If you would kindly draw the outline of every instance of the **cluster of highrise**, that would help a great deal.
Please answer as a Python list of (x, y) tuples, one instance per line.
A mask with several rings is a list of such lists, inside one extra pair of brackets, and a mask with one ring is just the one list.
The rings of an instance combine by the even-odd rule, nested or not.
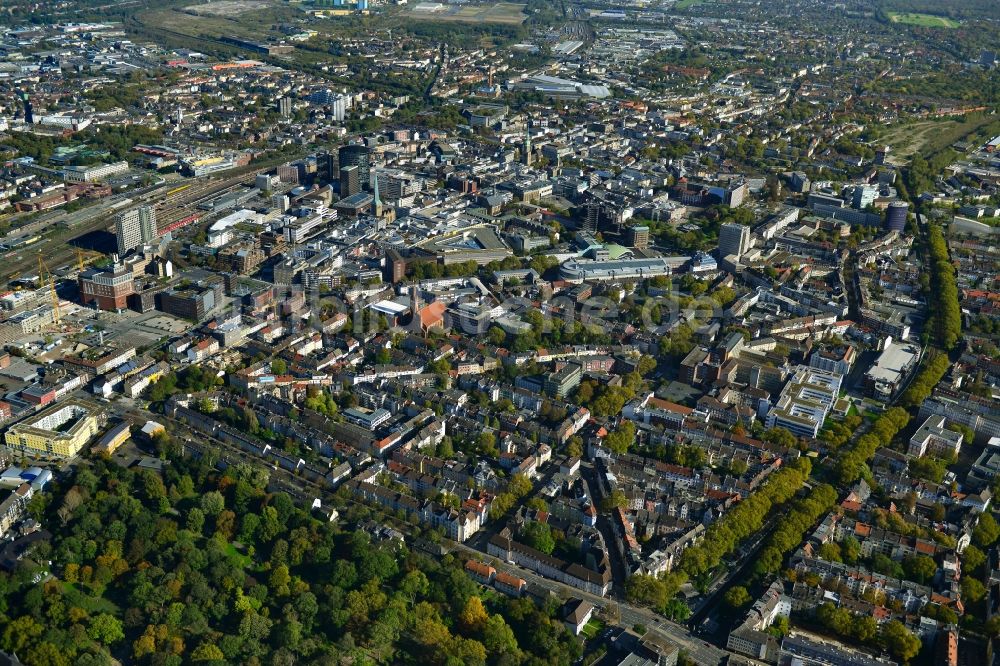
[(131, 251), (153, 243), (157, 240), (159, 236), (156, 221), (155, 209), (151, 206), (141, 206), (141, 207), (122, 213), (117, 217), (115, 226), (118, 254), (123, 257)]

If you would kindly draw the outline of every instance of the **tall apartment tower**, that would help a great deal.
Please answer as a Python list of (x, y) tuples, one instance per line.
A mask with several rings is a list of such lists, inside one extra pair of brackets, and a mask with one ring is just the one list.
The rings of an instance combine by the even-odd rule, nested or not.
[(155, 242), (158, 237), (155, 210), (150, 206), (143, 206), (120, 214), (116, 220), (116, 233), (118, 252), (120, 256), (126, 255), (129, 251)]
[(727, 223), (720, 226), (719, 241), (719, 257), (720, 259), (730, 255), (735, 255), (739, 259), (750, 249), (750, 232), (749, 227), (736, 223)]
[(584, 204), (584, 215), (580, 225), (580, 230), (593, 233), (599, 230), (602, 208), (602, 204), (596, 200), (590, 200)]

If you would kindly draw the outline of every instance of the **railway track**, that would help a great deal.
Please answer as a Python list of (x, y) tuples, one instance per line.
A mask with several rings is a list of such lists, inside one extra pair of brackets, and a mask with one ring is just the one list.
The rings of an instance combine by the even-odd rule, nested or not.
[[(101, 208), (68, 229), (58, 229), (22, 250), (12, 250), (2, 257), (4, 264), (4, 277), (7, 282), (20, 278), (24, 273), (32, 273), (37, 267), (37, 258), (40, 253), (51, 267), (75, 262), (77, 249), (73, 242), (95, 231), (108, 230), (113, 227), (114, 212)], [(164, 227), (189, 215), (192, 208), (203, 202), (243, 183), (252, 182), (255, 176), (268, 170), (281, 161), (269, 160), (255, 168), (226, 178), (192, 182), (179, 187), (176, 183), (165, 183), (138, 196), (132, 201), (135, 206), (153, 204), (156, 209), (159, 226)]]

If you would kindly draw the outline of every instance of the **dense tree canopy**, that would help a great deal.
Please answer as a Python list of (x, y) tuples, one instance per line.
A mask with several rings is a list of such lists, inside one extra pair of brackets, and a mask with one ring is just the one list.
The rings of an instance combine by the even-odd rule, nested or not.
[(816, 608), (816, 618), (824, 627), (843, 638), (857, 641), (868, 646), (885, 648), (897, 659), (907, 662), (917, 655), (921, 646), (920, 640), (901, 623), (895, 620), (885, 623), (880, 630), (877, 622), (871, 616), (856, 616), (846, 609), (837, 607), (828, 602)]
[(836, 474), (841, 483), (848, 484), (856, 481), (867, 471), (867, 463), (875, 454), (878, 449), (889, 445), (894, 437), (909, 422), (910, 416), (904, 409), (895, 406), (881, 414), (876, 420), (868, 433), (860, 436), (855, 444), (854, 448), (842, 455), (835, 467)]
[(776, 506), (783, 504), (793, 497), (808, 477), (811, 467), (808, 459), (801, 458), (779, 471), (774, 473), (762, 488), (737, 505), (709, 527), (702, 542), (685, 550), (681, 559), (681, 570), (689, 576), (697, 577), (711, 570), (738, 547), (741, 541), (760, 529), (767, 517)]
[[(44, 521), (62, 526), (50, 545), (42, 546), (12, 574), (0, 574), (0, 650), (15, 651), (28, 666), (59, 664), (110, 664), (112, 658), (139, 664), (224, 663), (257, 664), (330, 663), (346, 660), (356, 663), (570, 664), (580, 656), (580, 647), (551, 609), (493, 594), (479, 598), (481, 588), (465, 574), (462, 562), (448, 555), (437, 562), (391, 542), (373, 543), (365, 531), (344, 532), (297, 507), (288, 495), (266, 493), (267, 476), (244, 464), (220, 473), (202, 463), (173, 459), (162, 476), (150, 471), (131, 471), (102, 460), (79, 470), (70, 484), (47, 493)], [(368, 510), (358, 507), (347, 511), (350, 520), (362, 519)], [(44, 567), (53, 576), (40, 584), (36, 577)], [(34, 564), (52, 559), (51, 567)]]
[(961, 336), (962, 317), (957, 288), (955, 268), (950, 259), (946, 242), (940, 226), (929, 222), (927, 230), (927, 254), (926, 258), (930, 271), (928, 297), (930, 317), (925, 328), (935, 343), (945, 350), (953, 350)]

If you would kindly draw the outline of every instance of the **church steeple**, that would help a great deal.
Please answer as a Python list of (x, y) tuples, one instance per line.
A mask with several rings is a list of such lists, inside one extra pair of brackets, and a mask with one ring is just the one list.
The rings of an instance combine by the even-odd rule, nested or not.
[(412, 333), (423, 334), (421, 313), (422, 305), (421, 300), (420, 287), (418, 283), (413, 283), (410, 287), (410, 306), (412, 314), (412, 318), (409, 327)]

